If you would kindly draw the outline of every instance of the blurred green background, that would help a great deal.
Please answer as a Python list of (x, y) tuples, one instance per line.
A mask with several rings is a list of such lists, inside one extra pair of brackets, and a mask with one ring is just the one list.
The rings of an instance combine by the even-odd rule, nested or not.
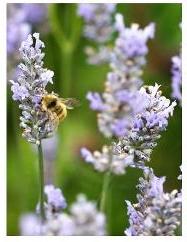
[[(62, 189), (69, 205), (74, 201), (78, 193), (85, 193), (89, 199), (98, 201), (100, 197), (102, 187), (103, 175), (93, 170), (92, 166), (86, 164), (80, 156), (80, 148), (85, 146), (93, 150), (97, 149), (100, 150), (103, 144), (111, 142), (104, 138), (98, 130), (97, 125), (96, 113), (89, 108), (89, 104), (85, 97), (88, 91), (103, 91), (106, 74), (109, 69), (108, 66), (92, 66), (87, 64), (84, 49), (84, 46), (93, 44), (81, 35), (79, 39), (77, 34), (76, 45), (70, 61), (71, 65), (71, 82), (65, 83), (67, 64), (60, 47), (60, 40), (57, 38), (54, 27), (54, 21), (59, 24), (65, 35), (70, 36), (76, 31), (82, 31), (83, 24), (80, 18), (76, 14), (76, 5), (72, 4), (56, 4), (56, 7), (49, 3), (50, 15), (49, 20), (44, 24), (49, 25), (49, 31), (41, 34), (41, 38), (45, 43), (45, 66), (55, 72), (53, 90), (63, 96), (67, 97), (67, 93), (62, 92), (60, 87), (68, 86), (70, 90), (68, 96), (73, 96), (81, 100), (82, 106), (69, 113), (68, 118), (59, 126), (58, 135), (59, 140), (56, 158), (53, 163), (54, 172), (53, 183)], [(38, 166), (37, 155), (30, 144), (21, 137), (21, 131), (19, 127), (19, 112), (17, 108), (17, 104), (12, 101), (10, 88), (8, 85), (7, 96), (7, 117), (8, 123), (7, 138), (7, 235), (19, 235), (19, 218), (21, 214), (30, 211), (34, 211), (38, 200)], [(147, 64), (144, 69), (143, 78), (146, 84), (152, 85), (156, 82), (162, 85), (163, 94), (169, 98), (171, 94), (171, 57), (179, 53), (181, 38), (181, 32), (179, 26), (181, 19), (181, 4), (117, 4), (117, 11), (124, 15), (126, 26), (136, 21), (142, 28), (150, 22), (156, 22), (156, 35), (154, 39), (149, 42), (149, 53), (147, 57)], [(156, 176), (166, 176), (165, 190), (170, 191), (174, 189), (179, 189), (181, 185), (177, 178), (180, 172), (179, 167), (181, 163), (181, 120), (181, 106), (175, 108), (174, 117), (170, 119), (167, 131), (163, 133), (152, 155), (152, 160), (149, 165), (154, 168)], [(114, 176), (108, 193), (107, 204), (109, 227), (109, 235), (123, 235), (124, 230), (128, 225), (128, 218), (126, 212), (125, 199), (136, 203), (136, 195), (137, 191), (135, 187), (142, 172), (128, 167), (126, 175), (120, 176)]]

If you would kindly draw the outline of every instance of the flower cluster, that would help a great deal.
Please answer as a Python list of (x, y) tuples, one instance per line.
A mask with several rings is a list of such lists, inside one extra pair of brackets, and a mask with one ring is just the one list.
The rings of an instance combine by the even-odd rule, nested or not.
[(125, 234), (129, 236), (139, 236), (143, 235), (150, 236), (165, 236), (174, 235), (175, 230), (179, 226), (181, 218), (181, 205), (182, 201), (181, 194), (174, 190), (170, 193), (165, 193), (163, 189), (163, 185), (165, 181), (164, 177), (160, 178), (156, 177), (151, 169), (146, 169), (144, 173), (145, 178), (139, 178), (139, 184), (137, 187), (141, 193), (137, 195), (138, 204), (132, 204), (128, 201), (126, 201), (128, 209), (130, 227), (125, 230)]
[(20, 70), (16, 81), (11, 80), (11, 89), (13, 93), (13, 100), (20, 102), (19, 107), (22, 111), (20, 119), (20, 125), (23, 129), (23, 135), (28, 141), (32, 143), (39, 144), (41, 139), (46, 138), (53, 134), (55, 127), (54, 123), (46, 112), (42, 111), (41, 104), (40, 106), (41, 99), (47, 92), (45, 89), (47, 84), (52, 83), (52, 78), (54, 74), (52, 71), (43, 68), (43, 61), (44, 53), (42, 53), (42, 48), (44, 48), (44, 43), (39, 39), (39, 35), (40, 34), (36, 33), (32, 35), (29, 35), (26, 41), (23, 41), (19, 50), (23, 63), (18, 65), (19, 70)]
[(82, 148), (81, 150), (81, 154), (85, 161), (92, 164), (93, 165), (95, 170), (102, 172), (106, 172), (109, 171), (117, 175), (121, 175), (125, 173), (125, 171), (126, 167), (133, 163), (133, 157), (128, 155), (129, 154), (121, 153), (120, 155), (112, 153), (112, 147), (105, 146), (102, 148), (102, 152), (96, 151), (93, 152), (93, 154), (87, 149), (86, 148)]
[(67, 205), (65, 199), (62, 194), (61, 190), (58, 188), (56, 188), (52, 185), (46, 185), (45, 188), (45, 193), (47, 197), (47, 210), (52, 212), (55, 213), (61, 210), (66, 208)]
[(133, 166), (143, 167), (145, 166), (145, 162), (150, 160), (150, 156), (153, 148), (157, 145), (157, 141), (160, 137), (160, 133), (165, 130), (168, 124), (168, 120), (169, 116), (173, 114), (174, 107), (176, 106), (176, 102), (170, 102), (170, 100), (163, 96), (159, 90), (159, 85), (155, 84), (155, 86), (142, 87), (139, 92), (143, 99), (146, 105), (144, 106), (146, 107), (144, 111), (137, 114), (134, 119), (132, 127), (128, 134), (122, 138), (120, 140), (114, 147), (114, 153), (120, 155), (124, 153), (133, 156)]
[(64, 209), (65, 209), (67, 205), (64, 197), (60, 189), (56, 188), (52, 185), (49, 185), (45, 186), (45, 193), (47, 197), (47, 201), (45, 204), (46, 215), (46, 220), (42, 223), (39, 215), (38, 206), (37, 204), (36, 214), (29, 213), (22, 216), (20, 220), (20, 225), (21, 235), (31, 236), (35, 235), (57, 235), (58, 231), (59, 235), (63, 234), (64, 230), (66, 231), (66, 227), (68, 226), (68, 221), (64, 221), (63, 216), (63, 215), (59, 213)]
[[(126, 28), (123, 23), (122, 15), (118, 14), (116, 16), (116, 24), (119, 35), (115, 43), (115, 46), (112, 52), (110, 65), (113, 71), (108, 73), (105, 85), (105, 90), (103, 94), (88, 92), (87, 98), (90, 102), (90, 107), (94, 110), (98, 111), (98, 123), (100, 131), (107, 137), (120, 137), (126, 134), (131, 126), (134, 115), (142, 111), (145, 105), (144, 101), (138, 91), (142, 83), (140, 77), (142, 73), (142, 67), (145, 63), (145, 56), (148, 52), (146, 43), (149, 38), (153, 38), (154, 32), (154, 24), (148, 25), (144, 30), (138, 29), (138, 25), (134, 25), (130, 28)], [(128, 48), (126, 47), (128, 42), (129, 44)]]
[[(142, 91), (145, 89), (138, 90), (143, 82), (140, 77), (142, 74), (142, 67), (145, 63), (145, 56), (148, 51), (146, 44), (149, 38), (153, 38), (154, 34), (154, 24), (148, 25), (144, 30), (138, 29), (138, 26), (134, 24), (129, 28), (125, 27), (122, 15), (117, 14), (115, 24), (119, 34), (112, 52), (110, 64), (112, 71), (108, 73), (105, 85), (105, 90), (103, 94), (90, 92), (87, 94), (87, 98), (90, 102), (90, 107), (94, 110), (98, 111), (98, 125), (101, 132), (107, 137), (112, 137), (119, 138), (124, 136), (127, 137), (132, 129), (134, 130), (135, 122), (135, 118), (138, 118), (140, 114), (144, 114), (147, 110), (149, 111), (151, 105), (155, 106), (151, 96)], [(116, 145), (111, 147), (104, 146), (102, 152), (95, 151), (93, 154), (85, 148), (81, 149), (81, 153), (86, 162), (92, 163), (95, 169), (102, 172), (109, 170), (113, 173), (118, 174), (124, 174), (127, 166), (134, 166), (134, 154), (129, 152), (119, 152)], [(128, 48), (126, 50), (126, 43), (131, 43)]]
[(17, 50), (21, 43), (27, 36), (32, 30), (33, 24), (35, 25), (39, 23), (45, 19), (46, 13), (46, 5), (44, 4), (24, 4), (18, 3), (20, 4), (8, 4), (8, 13), (7, 34), (7, 48), (8, 54), (13, 54)]
[(96, 207), (96, 203), (87, 201), (86, 197), (82, 194), (78, 195), (77, 199), (70, 208), (69, 214), (64, 212), (63, 209), (67, 207), (66, 202), (60, 190), (52, 185), (45, 186), (45, 192), (47, 196), (46, 210), (47, 218), (42, 224), (37, 214), (26, 214), (21, 217), (20, 224), (21, 235), (83, 235), (106, 235), (105, 226), (105, 217), (103, 213), (98, 212)]
[(108, 4), (104, 3), (100, 4), (101, 3), (95, 4), (90, 4), (80, 3), (78, 6), (78, 15), (82, 16), (86, 22), (86, 26), (84, 28), (84, 34), (86, 37), (99, 43), (102, 43), (107, 41), (110, 39), (113, 32), (113, 26), (111, 26), (112, 18), (112, 14), (115, 10), (115, 8), (116, 4)]
[(115, 11), (116, 7), (116, 4), (106, 3), (91, 4), (87, 3), (82, 3), (78, 4), (78, 15), (83, 17), (85, 22), (84, 31), (84, 35), (89, 39), (95, 42), (100, 46), (96, 47), (88, 46), (84, 49), (88, 57), (88, 63), (91, 64), (99, 64), (104, 63), (109, 60), (110, 54), (110, 47), (106, 45), (111, 39), (115, 29), (112, 23), (112, 16)]
[(73, 235), (96, 235), (100, 236), (106, 234), (105, 226), (106, 222), (105, 219), (105, 215), (97, 210), (95, 202), (91, 202), (86, 199), (85, 195), (81, 194), (77, 196), (77, 198), (76, 202), (71, 205), (70, 210), (70, 216), (74, 223), (75, 229), (73, 233)]
[(85, 52), (88, 58), (87, 57), (87, 62), (92, 65), (98, 65), (108, 63), (110, 61), (112, 48), (110, 46), (100, 45), (97, 49), (91, 46), (86, 46), (85, 48)]

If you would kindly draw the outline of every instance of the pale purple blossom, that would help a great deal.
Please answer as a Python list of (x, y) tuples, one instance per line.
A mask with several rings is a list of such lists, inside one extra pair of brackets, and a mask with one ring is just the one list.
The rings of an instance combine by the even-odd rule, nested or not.
[(22, 215), (20, 219), (20, 224), (19, 224), (21, 235), (26, 236), (37, 236), (41, 234), (41, 222), (37, 215), (36, 215), (32, 213), (28, 213), (23, 215)]
[[(112, 51), (110, 62), (111, 71), (107, 75), (107, 79), (105, 83), (105, 89), (102, 94), (89, 92), (87, 98), (90, 102), (90, 107), (94, 110), (98, 111), (98, 122), (99, 130), (107, 137), (121, 137), (127, 134), (132, 125), (135, 118), (136, 114), (143, 112), (146, 108), (148, 103), (147, 96), (138, 91), (143, 82), (140, 78), (142, 74), (142, 67), (145, 63), (145, 56), (147, 53), (147, 40), (154, 37), (154, 24), (150, 24), (142, 30), (137, 27), (137, 25), (133, 25), (131, 28), (127, 28), (123, 23), (123, 19), (122, 15), (118, 14), (116, 16), (116, 23), (119, 34), (115, 42), (115, 45)], [(133, 55), (129, 54), (130, 48), (125, 49), (126, 41), (131, 43), (131, 49), (138, 49)]]
[[(107, 75), (107, 79), (105, 83), (105, 89), (102, 94), (89, 92), (87, 98), (90, 102), (90, 107), (94, 110), (98, 111), (97, 117), (99, 130), (103, 133), (105, 137), (120, 138), (124, 137), (129, 142), (124, 153), (119, 145), (104, 146), (102, 152), (96, 151), (92, 153), (84, 147), (82, 150), (82, 155), (86, 162), (92, 163), (95, 169), (101, 172), (109, 171), (115, 174), (124, 174), (126, 170), (126, 167), (135, 165), (135, 154), (144, 160), (149, 158), (151, 149), (156, 145), (153, 142), (148, 144), (143, 151), (137, 150), (132, 149), (132, 143), (136, 148), (137, 146), (136, 142), (140, 143), (144, 140), (139, 141), (142, 137), (135, 134), (145, 125), (143, 120), (145, 119), (140, 117), (146, 113), (147, 121), (147, 126), (151, 126), (159, 124), (158, 127), (162, 124), (163, 128), (167, 125), (167, 119), (170, 112), (169, 107), (167, 106), (163, 97), (159, 102), (158, 106), (162, 104), (164, 109), (157, 118), (153, 120), (153, 116), (150, 115), (149, 108), (156, 105), (152, 103), (151, 95), (154, 96), (153, 93), (149, 95), (140, 88), (143, 82), (141, 79), (142, 71), (142, 67), (145, 63), (145, 56), (147, 53), (147, 40), (154, 37), (154, 24), (150, 24), (142, 30), (134, 27), (128, 28), (124, 25), (122, 15), (116, 14), (116, 21), (117, 29), (119, 32), (119, 36), (118, 36), (111, 54), (110, 63), (111, 70)], [(136, 55), (130, 56), (125, 51), (121, 51), (119, 44), (119, 40), (123, 42), (122, 38), (131, 38), (132, 36), (137, 40), (131, 44), (137, 49), (137, 42), (140, 41), (140, 47), (145, 50), (137, 51)], [(156, 85), (156, 89), (149, 87), (156, 96), (157, 89)], [(127, 139), (130, 135), (130, 141)], [(129, 153), (127, 149), (131, 149)], [(166, 105), (168, 109), (166, 112)]]
[(7, 24), (7, 50), (8, 54), (12, 54), (13, 53), (18, 49), (21, 42), (22, 41), (26, 38), (31, 31), (31, 27), (28, 23), (24, 23), (17, 21), (14, 19), (10, 19)]
[(119, 33), (119, 37), (116, 42), (117, 47), (122, 53), (127, 58), (133, 58), (146, 55), (148, 53), (148, 49), (146, 44), (148, 40), (148, 39), (152, 39), (154, 37), (154, 33), (155, 27), (153, 23), (150, 24), (142, 30), (143, 29), (139, 29), (139, 25), (137, 24), (132, 24), (130, 28), (127, 28), (124, 24), (123, 18), (121, 14), (116, 14), (116, 28)]
[(88, 64), (93, 65), (99, 65), (103, 64), (108, 63), (111, 57), (111, 53), (112, 49), (111, 46), (100, 45), (96, 48), (97, 47), (87, 46), (86, 46), (84, 50), (87, 56), (87, 60)]
[(28, 35), (27, 41), (23, 41), (19, 50), (23, 62), (19, 64), (18, 67), (20, 70), (15, 81), (10, 81), (12, 85), (11, 89), (13, 93), (13, 99), (19, 102), (19, 107), (24, 115), (21, 115), (20, 120), (20, 125), (23, 129), (23, 135), (28, 141), (32, 143), (39, 144), (41, 140), (50, 136), (54, 134), (55, 128), (54, 124), (47, 113), (42, 110), (40, 103), (42, 96), (48, 92), (44, 89), (48, 83), (52, 83), (52, 78), (54, 74), (52, 71), (43, 68), (43, 62), (44, 54), (41, 49), (45, 47), (43, 42), (39, 39), (39, 35), (40, 34), (36, 33), (32, 35)]
[(170, 193), (165, 193), (163, 187), (165, 181), (164, 177), (160, 178), (155, 176), (152, 169), (146, 169), (144, 172), (144, 178), (139, 178), (139, 183), (137, 187), (140, 193), (137, 196), (138, 203), (132, 205), (131, 202), (127, 201), (127, 207), (130, 227), (124, 231), (127, 236), (142, 236), (140, 235), (153, 236), (174, 235), (176, 228), (180, 225), (181, 217), (181, 205), (182, 203), (181, 194), (174, 190)]
[(182, 67), (181, 56), (176, 56), (172, 57), (172, 71), (171, 69), (172, 75), (172, 97), (177, 99), (181, 104), (182, 100), (182, 89), (181, 91), (182, 87)]
[(78, 5), (78, 11), (77, 9), (78, 15), (79, 15), (83, 17), (86, 21), (91, 21), (95, 16), (94, 17), (94, 13), (96, 6), (96, 4), (82, 3)]
[(24, 86), (22, 86), (18, 83), (13, 81), (9, 81), (12, 83), (11, 91), (13, 92), (13, 97), (12, 95), (13, 100), (17, 101), (21, 101), (28, 97), (29, 95), (29, 93), (26, 87)]
[(114, 152), (117, 154), (125, 153), (133, 156), (133, 166), (143, 167), (145, 166), (145, 162), (150, 160), (150, 156), (153, 149), (157, 144), (157, 141), (160, 137), (161, 132), (167, 128), (168, 122), (168, 118), (173, 115), (173, 111), (175, 106), (176, 106), (176, 102), (170, 102), (170, 100), (163, 96), (159, 90), (159, 85), (155, 84), (155, 86), (142, 87), (139, 92), (141, 96), (145, 98), (145, 106), (144, 104), (145, 109), (143, 111), (136, 114), (133, 121), (133, 124), (128, 134), (121, 138), (118, 143), (114, 147)]
[(111, 25), (112, 19), (112, 14), (115, 10), (115, 8), (116, 4), (104, 3), (90, 3), (92, 4), (86, 3), (80, 3), (78, 6), (78, 11), (77, 9), (78, 14), (84, 18), (85, 22), (84, 30), (84, 34), (86, 37), (99, 43), (103, 43), (108, 41), (110, 39), (113, 32), (113, 26)]
[(47, 5), (45, 4), (36, 4), (30, 3), (32, 4), (25, 3), (19, 4), (21, 3), (9, 3), (8, 6), (8, 10), (7, 31), (7, 51), (9, 55), (16, 55), (16, 52), (20, 45), (23, 40), (25, 40), (28, 35), (32, 32), (33, 26), (40, 23), (46, 19), (47, 9)]
[(94, 163), (94, 160), (96, 159), (94, 159), (92, 154), (89, 150), (85, 148), (81, 148), (81, 156), (84, 158), (86, 162), (90, 163)]
[(73, 220), (72, 220), (68, 214), (62, 213), (55, 214), (55, 216), (51, 216), (46, 219), (44, 223), (43, 222), (42, 224), (37, 215), (36, 215), (32, 213), (28, 214), (25, 214), (21, 216), (20, 221), (20, 232), (22, 236), (63, 236), (61, 235), (67, 236), (74, 235), (75, 227)]
[(105, 215), (101, 212), (99, 212), (97, 208), (96, 203), (92, 201), (88, 201), (85, 195), (80, 193), (77, 197), (76, 201), (71, 205), (70, 210), (70, 215), (75, 225), (74, 235), (80, 236), (81, 235), (87, 236), (92, 235), (98, 235), (96, 236), (106, 235), (106, 220)]
[(67, 205), (64, 197), (60, 189), (58, 188), (56, 188), (52, 185), (46, 185), (44, 190), (46, 195), (47, 195), (47, 205), (48, 203), (50, 207), (51, 205), (52, 210), (57, 212), (62, 209), (65, 209)]
[(98, 44), (97, 45), (96, 47), (90, 46), (86, 46), (85, 51), (86, 54), (88, 58), (88, 63), (93, 65), (97, 65), (101, 64), (108, 63), (111, 53), (111, 49), (108, 44), (112, 38), (112, 36), (115, 31), (115, 29), (113, 25), (113, 15), (115, 11), (116, 7), (116, 4), (112, 3), (80, 3), (79, 5), (78, 3), (78, 8), (77, 12), (79, 16), (83, 17), (84, 21), (84, 36)]
[(97, 151), (95, 151), (92, 153), (87, 149), (86, 148), (82, 148), (81, 150), (81, 154), (85, 161), (92, 164), (95, 170), (99, 171), (100, 172), (105, 172), (109, 171), (117, 175), (121, 175), (125, 173), (126, 172), (126, 168), (132, 163), (132, 157), (128, 155), (124, 154), (120, 155), (116, 155), (112, 153), (112, 148), (104, 145), (101, 152)]
[(138, 211), (137, 211), (131, 203), (130, 201), (125, 201), (127, 205), (127, 214), (129, 217), (129, 221), (130, 227), (125, 230), (125, 234), (128, 236), (138, 235), (139, 233), (142, 229), (143, 224), (144, 220), (144, 216)]
[(33, 24), (37, 24), (42, 22), (46, 19), (47, 11), (47, 4), (45, 3), (38, 3), (40, 4), (34, 3), (21, 3), (23, 4), (18, 4), (20, 5), (20, 9), (23, 13), (24, 17), (24, 21)]
[(97, 110), (101, 111), (105, 109), (104, 101), (102, 99), (99, 93), (95, 93), (89, 92), (86, 97), (90, 102), (90, 106), (93, 110)]
[[(96, 202), (92, 201), (88, 201), (85, 195), (79, 194), (76, 200), (70, 207), (68, 213), (60, 210), (57, 211), (51, 210), (50, 205), (51, 207), (51, 200), (48, 199), (46, 205), (46, 213), (47, 215), (46, 220), (41, 223), (41, 221), (38, 216), (38, 214), (34, 214), (30, 213), (21, 216), (20, 221), (20, 231), (21, 235), (32, 236), (47, 236), (82, 235), (106, 235), (106, 219), (104, 214), (98, 211), (96, 204)], [(56, 200), (56, 195), (52, 194), (52, 201)], [(46, 188), (51, 192), (51, 187)], [(53, 186), (52, 190), (54, 191)]]
[(122, 136), (127, 134), (127, 130), (131, 127), (129, 127), (129, 122), (128, 118), (124, 117), (126, 118), (120, 118), (115, 120), (113, 124), (111, 124), (111, 131), (113, 132), (114, 136), (118, 137), (122, 137)]

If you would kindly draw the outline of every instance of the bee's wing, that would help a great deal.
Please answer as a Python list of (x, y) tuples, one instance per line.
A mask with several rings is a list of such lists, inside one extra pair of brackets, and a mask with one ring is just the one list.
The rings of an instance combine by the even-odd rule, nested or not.
[(61, 101), (66, 105), (67, 109), (74, 109), (72, 108), (76, 107), (80, 106), (80, 101), (78, 99), (72, 98), (60, 98)]

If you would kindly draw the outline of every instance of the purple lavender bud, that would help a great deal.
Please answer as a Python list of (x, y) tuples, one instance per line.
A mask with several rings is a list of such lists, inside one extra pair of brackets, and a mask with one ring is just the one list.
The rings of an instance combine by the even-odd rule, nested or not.
[(84, 159), (85, 161), (89, 163), (93, 163), (94, 161), (93, 155), (92, 154), (89, 150), (85, 148), (81, 148), (81, 155)]
[(94, 110), (96, 110), (101, 111), (105, 109), (105, 106), (101, 97), (98, 93), (95, 93), (89, 92), (86, 97), (90, 102), (90, 107)]
[(84, 30), (84, 34), (86, 37), (99, 43), (103, 43), (109, 41), (113, 32), (113, 28), (111, 25), (112, 18), (112, 14), (115, 10), (115, 8), (116, 4), (111, 4), (101, 3), (97, 4), (81, 3), (78, 6), (78, 15), (82, 16), (84, 19), (86, 23)]
[(88, 201), (85, 195), (81, 194), (78, 195), (76, 200), (71, 206), (68, 214), (63, 211), (63, 213), (59, 210), (54, 212), (54, 207), (52, 211), (50, 205), (55, 203), (56, 208), (60, 206), (60, 204), (64, 203), (61, 198), (61, 193), (58, 189), (54, 189), (53, 185), (46, 187), (48, 199), (49, 204), (47, 204), (46, 209), (47, 215), (45, 221), (41, 222), (38, 216), (34, 214), (26, 214), (21, 216), (20, 223), (20, 229), (21, 235), (32, 236), (47, 236), (78, 235), (106, 235), (106, 219), (104, 214), (98, 211), (96, 204), (96, 202)]
[(127, 131), (129, 127), (129, 121), (127, 119), (123, 118), (121, 119), (116, 119), (114, 123), (111, 125), (111, 129), (114, 135), (118, 137), (121, 137), (127, 134)]
[(40, 219), (34, 214), (25, 214), (21, 216), (20, 223), (20, 229), (21, 235), (26, 236), (36, 236), (40, 235), (41, 231), (41, 226)]
[(116, 27), (119, 32), (119, 37), (116, 42), (117, 47), (121, 50), (121, 52), (129, 58), (134, 58), (139, 56), (143, 56), (147, 54), (148, 50), (146, 43), (149, 39), (154, 37), (154, 31), (155, 27), (153, 23), (149, 24), (144, 30), (139, 29), (139, 26), (136, 24), (132, 24), (131, 28), (126, 28), (123, 23), (123, 19), (122, 15), (118, 14), (116, 14)]
[(78, 12), (77, 10), (78, 15), (82, 16), (86, 21), (89, 21), (93, 19), (94, 18), (95, 4), (91, 4), (87, 3), (89, 4), (85, 3), (85, 4), (83, 3), (81, 4), (79, 4), (78, 7)]
[(133, 121), (133, 131), (137, 131), (142, 130), (143, 126), (144, 128), (144, 123), (142, 119), (138, 117), (136, 117)]
[(88, 150), (86, 148), (82, 148), (81, 150), (81, 154), (85, 161), (92, 164), (93, 165), (95, 170), (102, 172), (110, 171), (111, 172), (115, 174), (120, 175), (124, 174), (126, 171), (126, 167), (128, 167), (131, 163), (132, 165), (132, 157), (125, 154), (119, 155), (121, 156), (113, 154), (112, 147), (104, 146), (103, 147), (101, 152), (97, 151), (94, 151), (93, 154)]
[(128, 236), (136, 236), (141, 230), (142, 225), (144, 217), (143, 216), (139, 211), (136, 211), (136, 210), (133, 205), (132, 205), (130, 201), (125, 201), (127, 205), (127, 213), (129, 217), (130, 228), (129, 226), (129, 228), (125, 230), (125, 234)]
[(25, 86), (21, 86), (20, 84), (15, 82), (11, 80), (10, 82), (12, 83), (11, 91), (13, 92), (13, 97), (12, 95), (13, 100), (18, 101), (22, 101), (29, 96), (29, 93), (26, 87)]
[(15, 52), (18, 48), (23, 40), (26, 39), (26, 38), (31, 31), (31, 26), (27, 23), (17, 22), (14, 18), (13, 20), (9, 20), (7, 26), (7, 50), (8, 54), (11, 54)]
[(182, 74), (181, 57), (179, 56), (174, 56), (172, 59), (172, 71), (171, 69), (172, 75), (172, 97), (175, 98), (181, 102), (182, 102), (182, 95), (181, 91), (182, 79)]
[(129, 236), (142, 236), (140, 235), (153, 236), (174, 235), (176, 228), (180, 225), (181, 217), (181, 204), (182, 200), (181, 198), (181, 194), (174, 190), (170, 193), (165, 193), (163, 189), (163, 184), (165, 181), (165, 177), (159, 178), (155, 176), (152, 169), (146, 169), (144, 172), (144, 178), (139, 178), (139, 183), (137, 187), (140, 192), (137, 196), (138, 203), (132, 204), (127, 201), (129, 220), (130, 227), (125, 230), (125, 234)]
[(73, 219), (75, 226), (74, 235), (80, 236), (81, 235), (93, 235), (91, 236), (96, 235), (100, 236), (102, 235), (106, 235), (106, 220), (105, 215), (97, 210), (96, 203), (91, 201), (88, 201), (85, 195), (83, 194), (79, 194), (76, 200), (72, 205), (70, 209), (71, 218)]
[(47, 11), (47, 7), (45, 3), (43, 4), (23, 3), (25, 4), (20, 4), (21, 11), (24, 13), (24, 21), (34, 24), (37, 24), (43, 21), (46, 17)]
[(149, 195), (154, 197), (158, 196), (163, 193), (163, 185), (166, 179), (164, 178), (166, 177), (159, 178), (155, 176), (154, 176), (151, 182), (151, 188), (149, 192)]
[(52, 207), (52, 211), (55, 211), (56, 212), (62, 209), (65, 209), (67, 206), (65, 199), (60, 189), (58, 188), (56, 188), (52, 185), (46, 185), (45, 188), (45, 193), (47, 196), (47, 203)]
[(16, 50), (17, 50), (21, 43), (28, 35), (28, 34), (32, 32), (33, 24), (37, 24), (44, 20), (46, 16), (47, 10), (46, 4), (21, 4), (15, 3), (17, 4), (8, 4), (8, 8), (7, 39), (7, 50), (8, 54), (15, 54)]
[(139, 94), (143, 99), (145, 98), (143, 107), (141, 111), (136, 113), (133, 120), (133, 124), (129, 131), (129, 132), (126, 136), (122, 137), (120, 141), (116, 144), (117, 148), (116, 149), (120, 155), (122, 152), (127, 153), (131, 155), (134, 154), (134, 166), (143, 167), (145, 166), (145, 161), (149, 161), (152, 150), (157, 144), (156, 140), (160, 138), (160, 133), (165, 130), (168, 124), (168, 118), (173, 115), (173, 111), (175, 106), (176, 106), (176, 102), (171, 103), (170, 100), (161, 95), (161, 93), (159, 90), (159, 85), (155, 84), (155, 86), (142, 87), (139, 92)]

